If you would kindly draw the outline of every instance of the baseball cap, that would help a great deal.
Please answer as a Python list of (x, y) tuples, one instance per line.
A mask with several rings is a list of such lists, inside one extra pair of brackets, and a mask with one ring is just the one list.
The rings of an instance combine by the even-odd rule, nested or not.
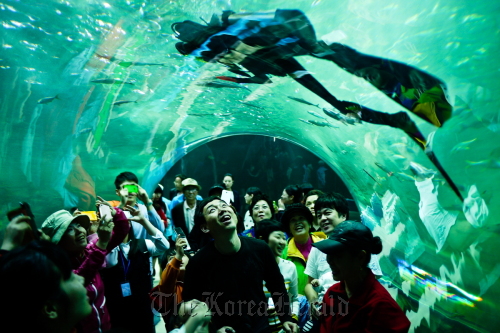
[(374, 237), (370, 229), (360, 222), (351, 221), (347, 220), (337, 225), (331, 235), (327, 239), (311, 244), (322, 252), (328, 254), (332, 254), (339, 251), (347, 249), (353, 249), (364, 250), (371, 254), (377, 254), (381, 252), (381, 245), (379, 237)]

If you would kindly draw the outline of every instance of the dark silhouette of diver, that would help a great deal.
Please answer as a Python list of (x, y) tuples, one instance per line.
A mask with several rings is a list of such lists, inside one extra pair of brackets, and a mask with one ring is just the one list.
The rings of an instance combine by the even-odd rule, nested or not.
[[(394, 127), (404, 131), (424, 149), (426, 144), (424, 137), (405, 111), (391, 114), (370, 109), (356, 103), (338, 100), (293, 57), (307, 55), (333, 62), (349, 73), (365, 79), (390, 98), (421, 118), (438, 127), (451, 117), (452, 108), (446, 99), (446, 85), (439, 79), (414, 67), (395, 61), (363, 54), (347, 46), (337, 43), (328, 45), (323, 41), (317, 41), (313, 26), (303, 12), (296, 10), (278, 10), (269, 12), (241, 13), (225, 11), (219, 16), (214, 14), (207, 26), (188, 20), (172, 24), (172, 28), (181, 42), (176, 44), (177, 51), (185, 55), (191, 54), (208, 62), (218, 62), (228, 67), (228, 70), (243, 77), (234, 77), (220, 76), (216, 78), (239, 83), (249, 83), (262, 84), (271, 82), (268, 75), (283, 76), (287, 75), (323, 99), (344, 114), (350, 114), (366, 122)], [(427, 154), (461, 199), (460, 193), (431, 151), (427, 150)]]

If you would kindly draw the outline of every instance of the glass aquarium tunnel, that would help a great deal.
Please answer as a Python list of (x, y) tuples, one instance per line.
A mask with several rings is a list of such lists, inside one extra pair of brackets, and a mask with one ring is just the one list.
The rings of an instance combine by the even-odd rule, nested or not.
[[(207, 142), (239, 135), (257, 135), (285, 140), (305, 148), (332, 167), (346, 185), (361, 214), (362, 222), (382, 238), (384, 249), (379, 258), (385, 284), (411, 321), (411, 332), (496, 332), (500, 326), (497, 302), (500, 296), (500, 257), (498, 253), (500, 206), (500, 101), (493, 93), (498, 87), (500, 43), (499, 6), (497, 2), (452, 0), (407, 2), (383, 0), (237, 1), (72, 0), (24, 1), (0, 0), (0, 188), (3, 198), (0, 207), (2, 229), (7, 222), (4, 214), (22, 201), (30, 202), (38, 223), (60, 208), (93, 209), (96, 195), (114, 196), (113, 180), (118, 173), (130, 170), (138, 175), (142, 186), (150, 193), (177, 161)], [(233, 42), (207, 60), (207, 54), (217, 48), (205, 40), (190, 50), (190, 36), (180, 44), (180, 39), (204, 27), (229, 20), (222, 13), (230, 10), (237, 13), (255, 13), (251, 17), (242, 15), (239, 22), (258, 22), (262, 25), (231, 26)], [(402, 122), (376, 121), (371, 114), (397, 115)], [(299, 18), (290, 25), (272, 23), (291, 13)], [(184, 27), (171, 25), (187, 20), (197, 23)], [(439, 117), (434, 122), (426, 111)]]

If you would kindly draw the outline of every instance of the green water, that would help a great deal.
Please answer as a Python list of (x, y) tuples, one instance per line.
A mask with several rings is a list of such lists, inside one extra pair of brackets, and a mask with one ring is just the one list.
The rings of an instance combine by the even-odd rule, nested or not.
[[(412, 321), (412, 332), (496, 332), (500, 326), (498, 312), (500, 265), (497, 252), (498, 232), (496, 227), (500, 212), (500, 133), (499, 102), (497, 97), (500, 45), (499, 6), (498, 2), (453, 0), (408, 2), (379, 0), (253, 1), (1, 1), (0, 6), (0, 99), (0, 188), (3, 199), (0, 205), (2, 216), (20, 200), (30, 201), (39, 223), (52, 212), (77, 202), (82, 209), (92, 209), (95, 193), (113, 196), (112, 180), (120, 172), (126, 170), (142, 175), (141, 184), (150, 192), (175, 162), (203, 143), (231, 135), (254, 134), (282, 138), (306, 148), (328, 163), (345, 182), (361, 211), (370, 211), (372, 194), (381, 198), (390, 213), (372, 225), (374, 232), (382, 238), (385, 248), (379, 259), (386, 279), (398, 288), (389, 288)], [(273, 10), (277, 8), (296, 8), (304, 11), (314, 25), (318, 38), (331, 38), (363, 52), (404, 62), (429, 72), (446, 82), (454, 115), (434, 136), (434, 150), (444, 168), (466, 196), (468, 187), (475, 185), (489, 207), (489, 217), (479, 228), (458, 221), (440, 252), (419, 216), (419, 195), (408, 168), (410, 160), (434, 169), (423, 151), (401, 131), (384, 126), (366, 124), (346, 125), (324, 116), (320, 108), (297, 103), (286, 96), (299, 97), (325, 108), (328, 104), (289, 78), (274, 77), (270, 85), (245, 85), (241, 88), (216, 88), (201, 86), (205, 79), (229, 74), (224, 67), (180, 55), (173, 46), (177, 42), (169, 26), (174, 22), (190, 19), (198, 21), (226, 9), (237, 11)], [(377, 110), (396, 112), (402, 108), (363, 80), (343, 71), (331, 62), (304, 56), (297, 59), (339, 99), (355, 101)], [(460, 211), (461, 202), (438, 174), (440, 203), (448, 209)], [(411, 115), (425, 135), (437, 129)], [(328, 121), (334, 127), (323, 127), (305, 123), (301, 120)], [(119, 80), (124, 84), (97, 84), (90, 81), (111, 78)], [(391, 177), (374, 163), (392, 172)], [(114, 105), (119, 101), (131, 101), (121, 105)]]

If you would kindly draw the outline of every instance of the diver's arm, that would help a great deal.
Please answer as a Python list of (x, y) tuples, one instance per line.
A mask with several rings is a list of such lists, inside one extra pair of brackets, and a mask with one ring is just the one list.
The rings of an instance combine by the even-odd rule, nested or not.
[(289, 76), (312, 92), (326, 101), (344, 114), (353, 112), (352, 108), (359, 108), (356, 103), (353, 103), (339, 100), (334, 96), (318, 81), (296, 60), (293, 58), (289, 58), (285, 59), (278, 59), (274, 62), (283, 69)]

